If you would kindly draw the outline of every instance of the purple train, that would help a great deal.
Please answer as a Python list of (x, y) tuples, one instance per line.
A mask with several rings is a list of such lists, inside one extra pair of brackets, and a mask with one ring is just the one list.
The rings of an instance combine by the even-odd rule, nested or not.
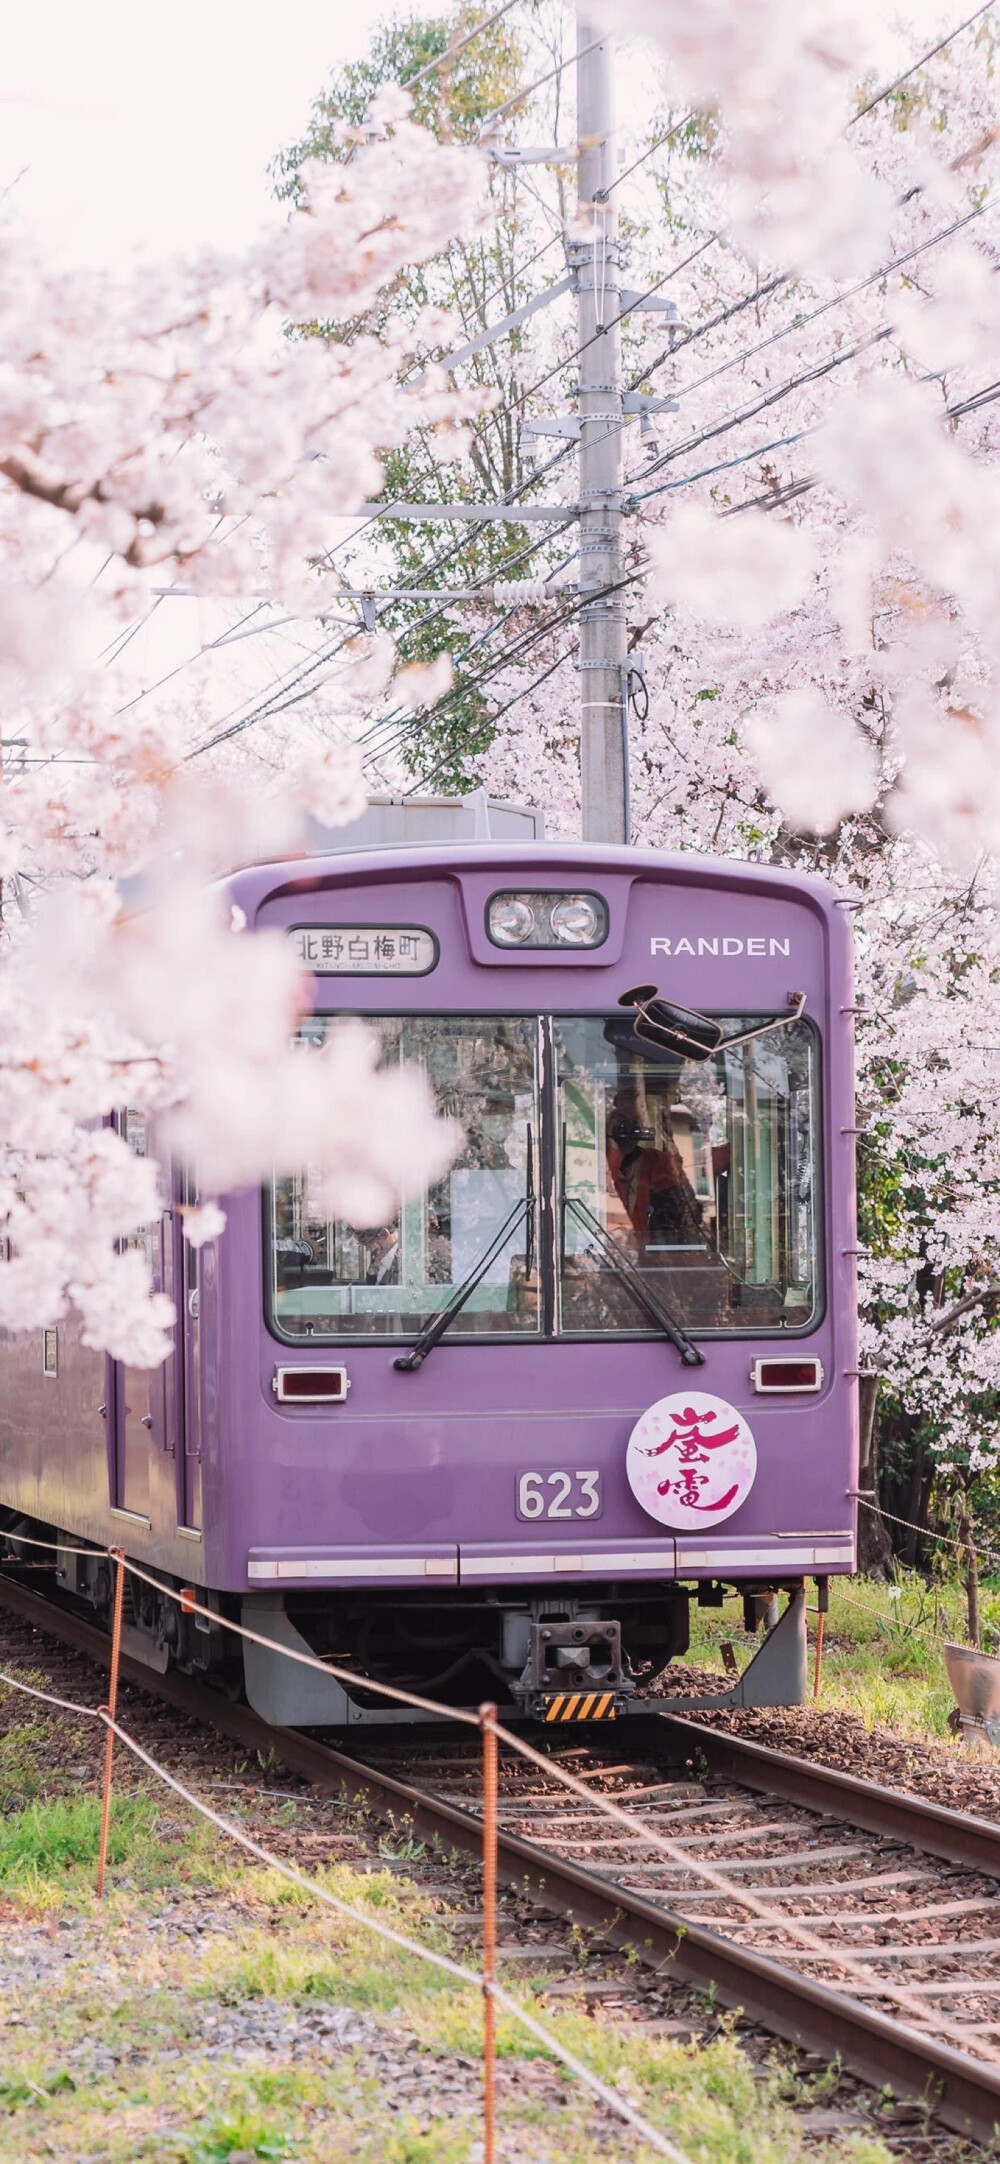
[[(198, 1254), (180, 1240), (180, 1206), (197, 1199), (179, 1170), (161, 1220), (136, 1236), (179, 1313), (175, 1353), (160, 1371), (141, 1373), (85, 1350), (72, 1323), (1, 1344), (0, 1531), (51, 1540), (60, 1587), (108, 1617), (111, 1545), (269, 1642), (244, 1645), (221, 1625), (130, 1579), (126, 1644), (154, 1667), (210, 1670), (274, 1722), (330, 1726), (410, 1719), (367, 1687), (383, 1680), (459, 1705), (497, 1698), (511, 1716), (586, 1721), (669, 1704), (654, 1680), (687, 1647), (689, 1599), (717, 1606), (726, 1587), (743, 1591), (747, 1622), (772, 1624), (730, 1697), (741, 1703), (792, 1702), (805, 1694), (805, 1579), (853, 1569), (857, 1454), (850, 938), (843, 914), (822, 881), (693, 856), (540, 842), (533, 813), (472, 802), (372, 805), (363, 821), (309, 858), (239, 871), (227, 890), (252, 927), (279, 927), (315, 980), (307, 1044), (344, 1012), (369, 1017), (388, 1060), (420, 1064), (466, 1139), (452, 1170), (383, 1226), (359, 1229), (325, 1216), (306, 1169), (225, 1199), (227, 1231)], [(351, 1671), (351, 1688), (281, 1656), (305, 1645)], [(119, 1126), (137, 1152), (157, 1146), (144, 1115), (123, 1107)]]

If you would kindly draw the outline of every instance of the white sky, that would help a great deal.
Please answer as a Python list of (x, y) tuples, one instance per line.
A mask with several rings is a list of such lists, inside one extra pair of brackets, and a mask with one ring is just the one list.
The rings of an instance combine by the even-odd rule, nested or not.
[[(204, 244), (238, 247), (253, 237), (267, 218), (271, 196), (265, 168), (277, 149), (301, 132), (313, 98), (336, 61), (363, 53), (371, 26), (390, 9), (379, 0), (262, 0), (171, 0), (161, 8), (142, 0), (37, 0), (4, 10), (3, 61), (0, 76), (0, 189), (16, 183), (11, 200), (20, 216), (64, 256), (79, 262), (121, 262), (135, 249), (154, 257)], [(414, 12), (432, 12), (425, 0), (413, 0)]]
[[(384, 13), (437, 12), (430, 0), (331, 0), (188, 0), (171, 0), (164, 8), (133, 0), (35, 0), (4, 11), (2, 74), (0, 78), (0, 190), (14, 188), (7, 201), (66, 261), (123, 263), (134, 249), (152, 257), (205, 244), (238, 247), (253, 237), (267, 218), (270, 196), (265, 167), (280, 145), (296, 138), (333, 63), (362, 53), (372, 26)], [(933, 34), (948, 0), (870, 0), (865, 17), (884, 20), (886, 69), (891, 73), (900, 48), (889, 27), (901, 19)]]

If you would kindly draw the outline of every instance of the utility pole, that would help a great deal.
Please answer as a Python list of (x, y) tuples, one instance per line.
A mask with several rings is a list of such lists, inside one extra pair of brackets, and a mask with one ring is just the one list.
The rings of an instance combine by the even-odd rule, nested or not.
[(617, 211), (613, 189), (614, 101), (611, 47), (577, 2), (578, 186), (582, 218), (592, 225), (592, 239), (575, 244), (572, 255), (577, 291), (580, 437), (580, 593), (594, 592), (580, 614), (581, 766), (582, 836), (585, 841), (620, 843), (629, 840), (625, 600), (622, 591), (614, 591), (622, 574), (621, 525), (624, 438), (619, 318), (621, 298)]

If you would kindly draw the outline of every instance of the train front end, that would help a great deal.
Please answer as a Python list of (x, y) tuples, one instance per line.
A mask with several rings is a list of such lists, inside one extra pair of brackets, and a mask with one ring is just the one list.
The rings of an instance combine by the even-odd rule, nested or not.
[(306, 1041), (319, 1044), (344, 1013), (368, 1019), (387, 1062), (419, 1065), (465, 1140), (450, 1171), (383, 1224), (359, 1228), (326, 1216), (307, 1166), (281, 1174), (261, 1197), (235, 1197), (201, 1327), (217, 1333), (219, 1443), (213, 1471), (226, 1524), (219, 1582), (241, 1594), (243, 1619), (263, 1636), (326, 1653), (358, 1680), (349, 1688), (252, 1646), (246, 1664), (250, 1699), (273, 1719), (355, 1724), (388, 1717), (369, 1684), (379, 1680), (458, 1704), (489, 1698), (537, 1719), (600, 1719), (665, 1702), (662, 1670), (687, 1649), (689, 1604), (743, 1592), (749, 1622), (786, 1595), (770, 1656), (754, 1663), (756, 1702), (800, 1697), (804, 1678), (804, 1582), (853, 1569), (857, 1449), (850, 953), (844, 917), (824, 883), (749, 866), (628, 850), (492, 844), (371, 851), (240, 873), (231, 894), (253, 925), (288, 938), (314, 982)]

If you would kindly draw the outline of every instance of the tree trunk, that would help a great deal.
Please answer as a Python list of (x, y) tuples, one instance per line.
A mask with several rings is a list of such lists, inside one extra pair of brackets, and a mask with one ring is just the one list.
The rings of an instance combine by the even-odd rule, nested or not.
[(980, 1616), (978, 1562), (973, 1540), (973, 1530), (968, 1511), (964, 1510), (960, 1521), (959, 1532), (964, 1548), (964, 1579), (967, 1601), (967, 1635), (969, 1644), (978, 1650), (980, 1643)]
[(915, 1444), (907, 1497), (902, 1514), (908, 1522), (903, 1534), (903, 1551), (905, 1563), (912, 1569), (917, 1567), (921, 1520), (920, 1513), (922, 1500), (929, 1491), (925, 1480), (926, 1466), (926, 1453), (922, 1439), (918, 1439)]
[(859, 1382), (860, 1446), (858, 1487), (863, 1496), (868, 1490), (868, 1500), (858, 1503), (858, 1571), (863, 1575), (882, 1578), (886, 1577), (892, 1549), (890, 1532), (878, 1509), (877, 1425), (876, 1420), (879, 1379), (877, 1372), (862, 1373)]

